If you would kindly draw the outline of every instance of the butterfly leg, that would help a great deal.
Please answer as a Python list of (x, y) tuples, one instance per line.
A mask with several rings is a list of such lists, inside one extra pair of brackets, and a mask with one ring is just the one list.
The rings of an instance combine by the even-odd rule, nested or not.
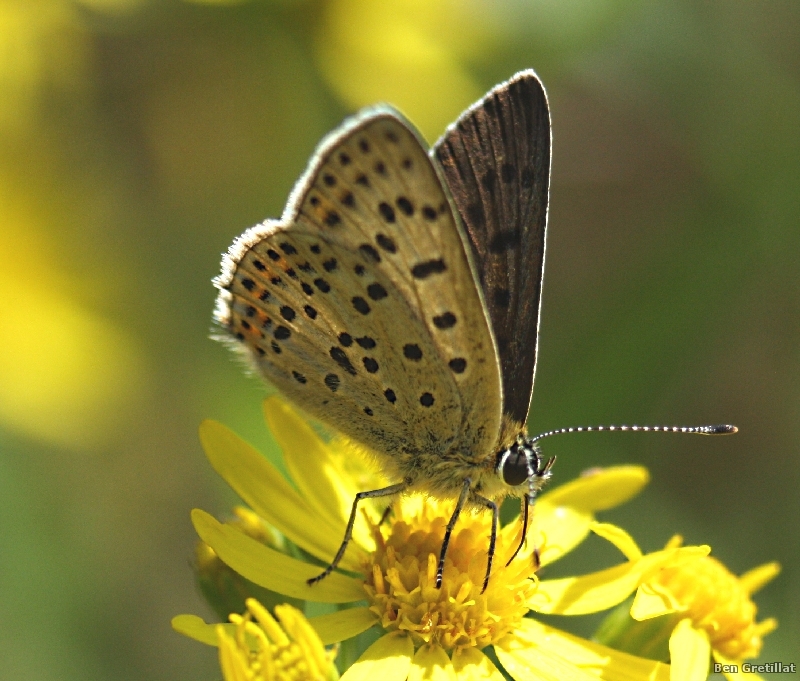
[(519, 544), (513, 554), (506, 563), (506, 567), (511, 563), (525, 544), (527, 540), (527, 533), (529, 518), (529, 505), (531, 502), (527, 493), (522, 497), (521, 504), (521, 513), (523, 522), (521, 539)]
[[(551, 457), (545, 462), (537, 455), (535, 472), (537, 477), (542, 478), (549, 476), (549, 472), (555, 462), (555, 456)], [(533, 556), (533, 568), (534, 572), (538, 571), (541, 565), (539, 549), (537, 545), (534, 545)], [(536, 495), (536, 490), (528, 494), (529, 503), (532, 505)]]
[(363, 499), (368, 498), (374, 498), (393, 495), (404, 491), (407, 487), (407, 483), (400, 483), (381, 489), (357, 493), (354, 499), (343, 540), (334, 558), (327, 568), (321, 574), (307, 580), (307, 584), (310, 586), (320, 581), (326, 577), (336, 568), (343, 557), (351, 539), (359, 502)]
[(493, 501), (473, 493), (472, 498), (473, 501), (482, 505), (491, 510), (492, 514), (492, 521), (489, 548), (488, 547), (487, 567), (481, 593), (485, 592), (488, 586), (495, 551), (497, 531), (499, 520), (499, 510), (497, 504)]
[(385, 521), (388, 517), (392, 509), (392, 504), (390, 503), (386, 508), (383, 513), (379, 521), (378, 526), (381, 526)]
[(444, 536), (436, 573), (436, 588), (441, 588), (445, 558), (453, 529), (469, 494), (469, 490), (471, 485), (471, 478), (466, 478), (465, 480), (454, 511), (447, 525)]

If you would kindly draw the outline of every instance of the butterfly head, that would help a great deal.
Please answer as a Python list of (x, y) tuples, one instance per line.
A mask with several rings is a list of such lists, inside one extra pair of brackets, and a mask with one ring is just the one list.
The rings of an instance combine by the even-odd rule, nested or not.
[(545, 460), (541, 457), (541, 450), (534, 440), (521, 434), (516, 439), (510, 446), (498, 452), (496, 456), (495, 470), (497, 475), (507, 487), (517, 488), (527, 482), (527, 496), (531, 500), (551, 476), (551, 470), (555, 457)]

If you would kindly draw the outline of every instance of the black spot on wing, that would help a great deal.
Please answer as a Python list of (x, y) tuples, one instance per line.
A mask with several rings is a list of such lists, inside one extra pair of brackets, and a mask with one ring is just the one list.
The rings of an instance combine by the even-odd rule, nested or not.
[(369, 296), (373, 301), (377, 301), (387, 297), (388, 294), (386, 290), (380, 283), (374, 282), (367, 287), (367, 292)]
[(336, 392), (339, 386), (340, 382), (339, 375), (332, 373), (330, 373), (325, 376), (324, 381), (325, 384), (332, 392)]
[(494, 169), (489, 168), (484, 174), (480, 181), (482, 186), (488, 193), (493, 194), (496, 187), (497, 175)]
[(366, 259), (374, 263), (378, 263), (381, 262), (381, 257), (377, 250), (370, 244), (366, 244), (359, 245), (359, 250), (364, 257)]
[(357, 373), (355, 368), (350, 361), (343, 349), (337, 346), (333, 346), (330, 350), (330, 356), (341, 368), (349, 374), (354, 375)]
[(381, 248), (386, 251), (390, 253), (397, 253), (397, 248), (396, 244), (393, 239), (384, 234), (380, 233), (376, 235), (376, 241)]
[(483, 205), (480, 203), (472, 203), (466, 207), (466, 215), (468, 222), (478, 228), (485, 228), (485, 215)]
[(457, 320), (455, 315), (449, 311), (442, 314), (433, 317), (433, 323), (436, 328), (443, 330), (451, 328), (455, 325)]
[(434, 403), (434, 396), (429, 392), (424, 392), (420, 397), (420, 404), (426, 407), (431, 407)]
[(521, 244), (521, 232), (518, 227), (514, 229), (500, 230), (494, 236), (488, 244), (489, 252), (493, 254), (500, 254), (508, 250), (516, 248)]
[(378, 209), (383, 219), (388, 223), (393, 223), (396, 221), (396, 217), (394, 209), (386, 202), (381, 202), (378, 207)]
[(407, 216), (411, 217), (414, 213), (414, 205), (406, 196), (401, 196), (396, 199), (396, 204), (401, 211)]
[(467, 363), (464, 358), (453, 358), (448, 363), (449, 368), (455, 373), (459, 374), (464, 372), (466, 368)]
[(419, 361), (422, 357), (422, 351), (418, 344), (406, 344), (403, 348), (403, 353), (406, 358), (413, 361)]
[(411, 272), (414, 277), (418, 279), (425, 279), (434, 274), (438, 274), (443, 272), (447, 269), (445, 261), (440, 258), (420, 262), (412, 267)]
[(351, 299), (354, 309), (363, 315), (367, 315), (371, 310), (370, 306), (364, 298), (360, 296), (355, 296)]

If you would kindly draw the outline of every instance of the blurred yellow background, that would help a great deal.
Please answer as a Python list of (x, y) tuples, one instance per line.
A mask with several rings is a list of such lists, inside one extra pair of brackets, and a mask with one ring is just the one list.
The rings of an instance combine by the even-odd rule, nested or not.
[(208, 339), (219, 256), (238, 233), (267, 216), (279, 216), (291, 188), (321, 136), (361, 106), (387, 100), (403, 111), (432, 143), (467, 105), (520, 68), (535, 68), (549, 90), (554, 132), (553, 178), (539, 365), (530, 430), (596, 423), (736, 423), (741, 434), (719, 439), (650, 435), (581, 435), (547, 441), (546, 454), (558, 454), (555, 479), (564, 481), (589, 466), (626, 462), (648, 464), (655, 480), (641, 498), (612, 514), (650, 551), (680, 531), (689, 543), (706, 543), (736, 572), (776, 559), (786, 571), (757, 598), (763, 616), (776, 616), (781, 628), (767, 638), (762, 660), (800, 663), (800, 553), (796, 525), (800, 518), (800, 115), (800, 4), (791, 1), (593, 0), (205, 0), (0, 0), (0, 661), (0, 678), (42, 680), (217, 679), (214, 652), (171, 632), (169, 618), (182, 611), (209, 615), (195, 590), (189, 565), (194, 541), (188, 510), (198, 505), (224, 516), (233, 499), (205, 462), (195, 433), (202, 417), (218, 418), (273, 455), (260, 415), (261, 383), (245, 376), (226, 349)]

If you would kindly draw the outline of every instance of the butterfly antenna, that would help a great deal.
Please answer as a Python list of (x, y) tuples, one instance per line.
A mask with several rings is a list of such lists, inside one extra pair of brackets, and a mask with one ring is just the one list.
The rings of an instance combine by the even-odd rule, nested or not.
[(651, 432), (662, 432), (707, 435), (724, 435), (736, 433), (739, 429), (733, 425), (722, 424), (724, 425), (684, 426), (669, 426), (607, 425), (574, 427), (557, 429), (545, 432), (535, 436), (528, 441), (531, 444), (548, 437), (561, 434), (585, 432), (620, 431)]

